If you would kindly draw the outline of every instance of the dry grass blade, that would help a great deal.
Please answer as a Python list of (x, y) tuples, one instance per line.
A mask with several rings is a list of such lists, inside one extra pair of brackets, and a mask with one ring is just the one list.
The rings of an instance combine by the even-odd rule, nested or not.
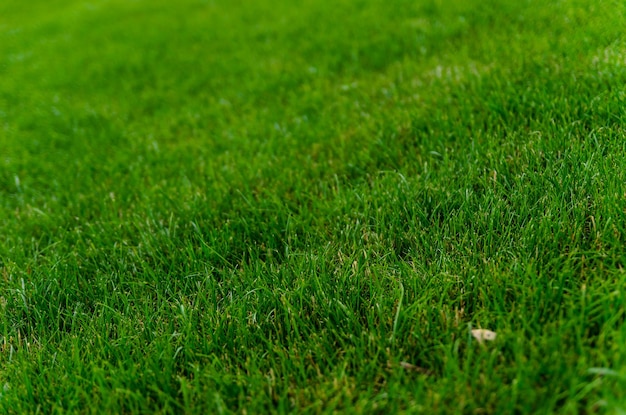
[(390, 369), (394, 367), (398, 366), (408, 371), (410, 371), (426, 375), (432, 375), (432, 371), (405, 361), (401, 361), (397, 364), (392, 363), (394, 362), (388, 361), (387, 365)]

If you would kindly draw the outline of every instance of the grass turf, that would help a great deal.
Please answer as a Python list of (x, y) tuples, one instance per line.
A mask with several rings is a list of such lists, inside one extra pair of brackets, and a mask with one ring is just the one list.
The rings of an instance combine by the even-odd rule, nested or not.
[[(585, 413), (623, 411), (622, 392), (626, 386), (625, 263), (626, 215), (626, 86), (625, 5), (619, 1), (564, 0), (557, 2), (499, 0), (243, 1), (6, 0), (0, 4), (0, 382), (0, 408), (9, 413), (255, 413), (270, 412)], [(472, 327), (497, 331), (497, 340), (481, 344), (471, 337)]]

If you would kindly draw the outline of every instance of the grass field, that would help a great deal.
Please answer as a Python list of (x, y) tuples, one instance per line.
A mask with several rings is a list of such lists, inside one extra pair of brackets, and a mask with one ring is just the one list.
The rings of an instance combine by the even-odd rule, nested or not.
[[(5, 413), (397, 413), (538, 414), (625, 413), (626, 372), (626, 3), (616, 0), (302, 0), (150, 0), (3, 0), (0, 4), (0, 409)], [(496, 340), (480, 342), (471, 335), (474, 328), (496, 331)]]

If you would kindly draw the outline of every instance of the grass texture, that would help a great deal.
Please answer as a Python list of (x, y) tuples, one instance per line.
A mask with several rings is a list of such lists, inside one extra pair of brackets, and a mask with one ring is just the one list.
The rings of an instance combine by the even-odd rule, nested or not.
[[(593, 0), (302, 0), (175, 0), (5, 0), (0, 3), (0, 409), (5, 413), (461, 413), (466, 414), (623, 413), (626, 382), (626, 37), (626, 7), (623, 1)], [(488, 329), (498, 334), (494, 341), (478, 342), (471, 330)]]

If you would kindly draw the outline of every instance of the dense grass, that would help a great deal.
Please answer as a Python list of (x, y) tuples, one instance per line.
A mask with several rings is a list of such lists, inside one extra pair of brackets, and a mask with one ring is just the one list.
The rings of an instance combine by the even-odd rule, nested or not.
[[(0, 3), (0, 233), (0, 407), (7, 413), (260, 413), (264, 412), (583, 413), (625, 412), (626, 346), (625, 303), (626, 181), (626, 7), (622, 1), (404, 0), (271, 1), (123, 0), (70, 1), (6, 0)], [(470, 335), (473, 327), (497, 331), (497, 341), (480, 344)]]

